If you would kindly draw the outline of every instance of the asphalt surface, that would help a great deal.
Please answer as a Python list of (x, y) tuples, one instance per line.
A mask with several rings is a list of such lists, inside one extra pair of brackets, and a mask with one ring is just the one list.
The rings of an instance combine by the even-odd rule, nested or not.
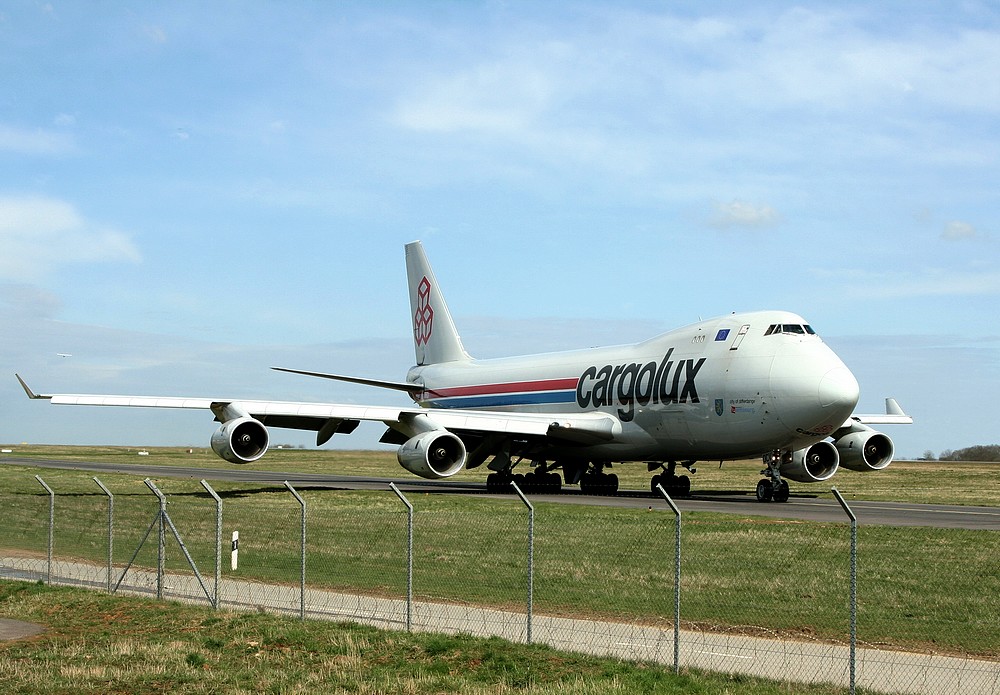
[(43, 626), (31, 623), (15, 620), (0, 618), (0, 641), (4, 641), (20, 639), (33, 636), (39, 634), (45, 630)]
[[(395, 482), (400, 491), (414, 493), (479, 495), (493, 498), (506, 496), (487, 493), (483, 483), (449, 480), (431, 481), (408, 476), (400, 479), (273, 471), (250, 470), (244, 467), (222, 468), (203, 468), (71, 461), (0, 456), (0, 464), (133, 475), (154, 478), (180, 478), (237, 483), (280, 485), (287, 481), (297, 488), (316, 488), (358, 490), (387, 490), (390, 482)], [(1000, 530), (1000, 508), (854, 500), (847, 500), (861, 525), (915, 526), (980, 530)], [(799, 520), (847, 523), (848, 517), (836, 501), (794, 492), (787, 503), (758, 503), (752, 493), (695, 491), (691, 497), (674, 500), (681, 511), (702, 511)], [(568, 487), (559, 494), (530, 494), (529, 499), (536, 501), (630, 508), (668, 509), (663, 499), (646, 491), (623, 491), (613, 497), (583, 495), (575, 488)]]

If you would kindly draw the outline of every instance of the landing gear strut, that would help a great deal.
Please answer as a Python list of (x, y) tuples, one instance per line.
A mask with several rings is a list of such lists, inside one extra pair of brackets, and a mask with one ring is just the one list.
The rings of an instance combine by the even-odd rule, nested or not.
[(756, 489), (756, 497), (759, 502), (768, 502), (772, 501), (781, 503), (789, 501), (789, 487), (787, 481), (781, 478), (780, 469), (784, 452), (776, 449), (764, 455), (763, 460), (766, 468), (761, 471), (761, 475), (768, 476), (758, 482)]
[[(669, 496), (686, 497), (690, 495), (690, 478), (686, 475), (675, 475), (677, 462), (671, 461), (666, 463), (664, 472), (653, 476), (650, 482), (651, 492), (658, 493), (657, 486), (662, 486)], [(693, 474), (697, 471), (693, 466), (694, 460), (680, 463), (683, 467)], [(646, 464), (650, 472), (658, 467), (664, 468), (664, 464), (656, 462), (650, 462)]]

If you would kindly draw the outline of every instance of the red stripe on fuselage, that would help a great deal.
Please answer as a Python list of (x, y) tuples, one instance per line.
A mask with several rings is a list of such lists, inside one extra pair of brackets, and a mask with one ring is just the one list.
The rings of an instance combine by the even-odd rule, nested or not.
[(510, 393), (549, 391), (571, 389), (576, 389), (578, 378), (569, 378), (567, 379), (552, 379), (548, 380), (479, 385), (425, 390), (421, 395), (425, 398), (442, 398), (464, 396), (486, 395)]

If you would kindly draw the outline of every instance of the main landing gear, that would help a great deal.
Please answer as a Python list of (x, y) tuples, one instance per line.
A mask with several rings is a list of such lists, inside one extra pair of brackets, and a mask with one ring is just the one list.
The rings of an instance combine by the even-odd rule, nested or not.
[(616, 494), (619, 488), (619, 480), (616, 474), (604, 473), (601, 467), (594, 470), (586, 472), (581, 476), (579, 484), (581, 493), (587, 495), (612, 495)]
[(534, 470), (526, 474), (513, 474), (511, 468), (489, 474), (486, 481), (487, 493), (512, 493), (511, 482), (515, 482), (522, 492), (529, 493), (555, 494), (560, 492), (562, 484), (560, 473), (546, 469), (542, 463)]
[(763, 460), (766, 468), (761, 471), (761, 475), (768, 476), (758, 482), (756, 489), (756, 497), (759, 502), (768, 502), (772, 501), (781, 503), (789, 501), (789, 487), (787, 481), (781, 478), (780, 470), (783, 454), (781, 450), (775, 450), (764, 455)]
[(581, 461), (558, 461), (551, 463), (540, 461), (533, 461), (534, 470), (526, 474), (513, 474), (512, 469), (520, 460), (508, 467), (487, 476), (487, 491), (491, 493), (511, 493), (510, 482), (515, 482), (524, 493), (556, 494), (561, 491), (562, 477), (558, 472), (559, 467), (564, 470), (567, 484), (579, 483), (581, 493), (587, 495), (615, 495), (619, 488), (619, 480), (617, 475), (604, 472), (604, 467), (609, 464)]
[[(665, 469), (663, 463), (657, 462), (648, 462), (647, 467), (650, 472), (659, 468), (664, 468), (664, 472), (653, 476), (650, 482), (651, 492), (658, 493), (657, 486), (661, 486), (672, 497), (686, 497), (690, 495), (690, 478), (686, 475), (675, 475), (677, 462), (671, 461), (666, 463)], [(693, 467), (694, 461), (687, 461), (680, 464), (692, 474), (696, 473), (696, 469)]]

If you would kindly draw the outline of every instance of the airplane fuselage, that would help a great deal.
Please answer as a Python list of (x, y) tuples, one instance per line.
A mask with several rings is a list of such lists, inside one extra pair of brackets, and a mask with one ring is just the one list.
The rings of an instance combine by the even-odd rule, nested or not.
[[(640, 460), (729, 459), (751, 456), (776, 449), (799, 449), (825, 439), (849, 418), (858, 401), (858, 383), (842, 361), (800, 317), (788, 312), (766, 311), (730, 315), (696, 323), (636, 344), (509, 358), (449, 362), (411, 368), (407, 381), (424, 384), (425, 390), (414, 395), (414, 401), (428, 408), (454, 408), (531, 413), (606, 412), (621, 421), (622, 433), (611, 442), (588, 446), (588, 455), (612, 461)], [(555, 446), (550, 455), (572, 454)]]

